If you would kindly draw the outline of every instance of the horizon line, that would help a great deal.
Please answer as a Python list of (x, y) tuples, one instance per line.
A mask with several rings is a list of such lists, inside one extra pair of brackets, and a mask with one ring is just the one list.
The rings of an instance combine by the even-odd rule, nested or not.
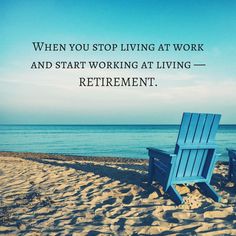
[[(1, 124), (0, 125), (1, 126), (7, 125), (18, 126), (31, 126), (35, 125), (42, 126), (51, 126), (55, 125), (60, 126), (136, 126), (141, 125), (139, 126), (153, 125), (157, 125), (155, 126), (162, 125), (170, 125), (174, 126), (179, 125), (181, 124), (177, 124), (169, 123), (171, 124), (166, 123), (152, 124), (153, 123), (142, 124), (144, 123), (130, 124), (116, 124), (118, 123), (110, 124), (93, 124), (95, 123), (87, 124), (75, 124), (63, 123), (65, 124), (60, 123), (56, 124), (57, 123), (44, 123), (46, 124), (39, 123), (25, 124), (21, 123), (17, 124), (11, 123), (5, 123)], [(224, 126), (236, 125), (236, 124), (230, 123), (225, 123), (223, 124), (219, 124), (219, 126), (226, 125)]]

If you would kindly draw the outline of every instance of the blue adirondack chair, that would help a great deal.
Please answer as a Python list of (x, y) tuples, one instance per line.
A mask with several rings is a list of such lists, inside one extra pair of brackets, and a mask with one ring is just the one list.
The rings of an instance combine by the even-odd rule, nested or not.
[(229, 176), (228, 174), (229, 181), (232, 181), (236, 183), (236, 150), (231, 149), (227, 149), (229, 158)]
[(184, 113), (182, 119), (175, 149), (173, 154), (154, 148), (148, 148), (149, 160), (148, 182), (151, 184), (156, 179), (163, 187), (164, 191), (168, 193), (171, 199), (177, 204), (183, 203), (183, 199), (177, 191), (174, 185), (187, 183), (196, 183), (205, 193), (207, 195), (216, 201), (220, 201), (220, 198), (210, 184), (212, 174), (218, 154), (216, 154), (215, 136), (217, 131), (221, 115), (217, 114), (189, 113)]

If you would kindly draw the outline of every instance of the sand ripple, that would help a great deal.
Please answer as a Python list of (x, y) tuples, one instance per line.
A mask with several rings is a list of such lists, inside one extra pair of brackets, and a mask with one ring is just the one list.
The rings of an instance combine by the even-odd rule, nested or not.
[(0, 157), (0, 234), (9, 235), (236, 235), (235, 192), (235, 186), (227, 184), (226, 175), (227, 169), (224, 165), (217, 169), (213, 179), (213, 183), (223, 197), (222, 203), (216, 203), (202, 195), (196, 187), (179, 186), (178, 191), (184, 196), (185, 204), (177, 206), (164, 194), (161, 187), (157, 184), (155, 188), (147, 185), (146, 181), (147, 167), (141, 163), (127, 163), (83, 161), (65, 161), (45, 159), (22, 159), (15, 157)]

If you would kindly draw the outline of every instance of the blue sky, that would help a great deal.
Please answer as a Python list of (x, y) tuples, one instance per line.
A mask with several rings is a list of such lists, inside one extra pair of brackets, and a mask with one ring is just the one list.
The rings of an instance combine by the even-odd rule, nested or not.
[[(236, 111), (235, 107), (236, 95), (236, 69), (235, 65), (236, 57), (236, 1), (155, 1), (66, 1), (22, 1), (0, 0), (0, 7), (0, 102), (0, 123), (71, 123), (75, 124), (94, 123), (115, 123), (120, 124), (127, 123), (131, 124), (142, 123), (179, 123), (180, 118), (183, 111), (210, 112), (222, 113), (222, 123), (235, 123)], [(145, 72), (141, 71), (78, 71), (74, 70), (64, 71), (34, 71), (29, 68), (33, 60), (89, 60), (87, 59), (100, 60), (161, 60), (190, 60), (194, 62), (202, 62), (208, 65), (203, 68), (194, 68), (190, 70), (150, 71)], [(134, 53), (114, 53), (52, 52), (37, 53), (33, 50), (32, 41), (42, 41), (50, 43), (168, 43), (204, 43), (204, 52), (188, 52), (178, 53), (174, 52), (150, 53), (138, 52)], [(78, 77), (87, 75), (94, 76), (98, 75), (125, 76), (156, 75), (160, 86), (153, 88), (78, 88)]]

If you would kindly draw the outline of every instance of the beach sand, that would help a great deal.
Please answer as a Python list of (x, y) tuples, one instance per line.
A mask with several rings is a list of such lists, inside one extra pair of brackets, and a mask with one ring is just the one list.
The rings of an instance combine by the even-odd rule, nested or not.
[(177, 206), (164, 194), (160, 185), (156, 184), (152, 186), (147, 186), (147, 161), (113, 158), (78, 158), (50, 155), (23, 153), (0, 153), (0, 234), (9, 235), (205, 235), (236, 235), (236, 185), (227, 181), (228, 166), (224, 164), (218, 164), (213, 175), (212, 184), (216, 190), (222, 197), (222, 203), (217, 203), (201, 194), (196, 186), (179, 186), (178, 190), (184, 198), (185, 204)]

